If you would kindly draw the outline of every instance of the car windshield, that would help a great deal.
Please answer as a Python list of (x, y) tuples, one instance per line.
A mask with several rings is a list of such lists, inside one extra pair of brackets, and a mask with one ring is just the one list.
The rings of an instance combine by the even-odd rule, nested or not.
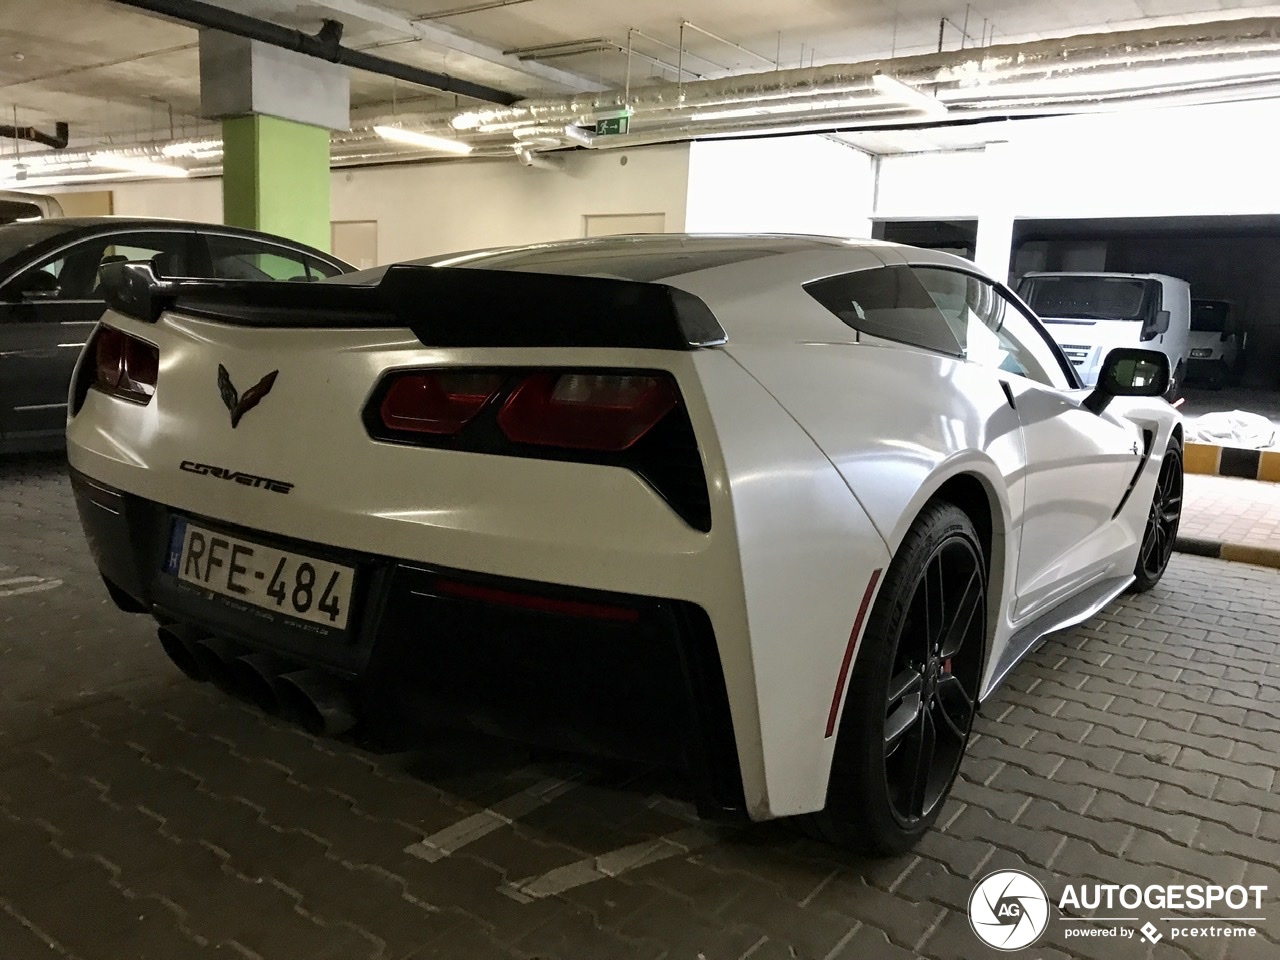
[(1133, 278), (1123, 278), (1079, 275), (1075, 276), (1043, 276), (1023, 278), (1019, 293), (1039, 316), (1047, 318), (1135, 321), (1141, 321), (1146, 315), (1145, 305), (1148, 291), (1155, 281)]
[(13, 223), (0, 225), (0, 264), (34, 245), (56, 236), (69, 228), (55, 221), (39, 221), (35, 222)]
[(1229, 311), (1229, 304), (1224, 301), (1193, 301), (1191, 315), (1191, 327), (1192, 331), (1222, 333), (1226, 328), (1227, 318)]

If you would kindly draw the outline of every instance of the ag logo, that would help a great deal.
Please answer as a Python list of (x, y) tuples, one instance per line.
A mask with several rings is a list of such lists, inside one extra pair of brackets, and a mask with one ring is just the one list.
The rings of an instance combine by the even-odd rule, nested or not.
[(1049, 916), (1049, 902), (1047, 894), (1039, 882), (1021, 871), (1005, 870), (990, 874), (977, 885), (970, 896), (968, 908), (970, 923), (975, 935), (986, 944), (999, 950), (1014, 951), (1029, 946), (1037, 940), (1047, 927)]

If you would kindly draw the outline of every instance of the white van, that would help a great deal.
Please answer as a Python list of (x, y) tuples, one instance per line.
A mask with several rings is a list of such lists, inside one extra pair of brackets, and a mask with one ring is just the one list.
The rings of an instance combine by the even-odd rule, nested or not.
[(1190, 342), (1189, 380), (1203, 381), (1212, 389), (1218, 389), (1234, 379), (1238, 370), (1247, 334), (1239, 328), (1235, 306), (1231, 301), (1214, 299), (1193, 299)]
[(1176, 398), (1186, 376), (1189, 362), (1191, 298), (1188, 282), (1162, 274), (1032, 272), (1023, 276), (1017, 291), (1038, 316), (1072, 362), (1085, 385), (1094, 386), (1104, 357), (1114, 347), (1138, 347), (1161, 351), (1168, 355), (1171, 375), (1168, 399)]
[(0, 190), (0, 225), (22, 220), (59, 218), (64, 215), (62, 206), (56, 198), (52, 196), (18, 191)]

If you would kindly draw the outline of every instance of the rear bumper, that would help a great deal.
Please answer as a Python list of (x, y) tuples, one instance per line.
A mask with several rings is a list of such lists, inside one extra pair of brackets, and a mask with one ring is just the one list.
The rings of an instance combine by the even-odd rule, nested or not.
[(366, 718), (377, 724), (431, 727), (465, 724), (526, 742), (676, 766), (691, 776), (703, 812), (742, 810), (743, 788), (723, 672), (711, 621), (701, 607), (687, 601), (565, 587), (432, 566), (421, 562), (329, 548), (193, 516), (202, 524), (246, 539), (355, 567), (357, 584), (347, 631), (332, 632), (211, 597), (162, 571), (175, 511), (159, 503), (122, 492), (72, 470), (72, 484), (90, 549), (115, 601), (125, 609), (150, 612), (161, 621), (184, 624), (251, 649), (267, 651), (355, 682)]

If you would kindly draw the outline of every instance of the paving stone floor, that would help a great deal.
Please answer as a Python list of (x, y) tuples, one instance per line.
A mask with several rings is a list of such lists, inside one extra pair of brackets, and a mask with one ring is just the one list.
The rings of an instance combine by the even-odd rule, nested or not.
[[(781, 823), (733, 829), (693, 821), (680, 782), (657, 770), (533, 755), (517, 747), (478, 739), (442, 738), (409, 752), (374, 754), (350, 743), (318, 739), (181, 676), (164, 657), (145, 618), (116, 612), (92, 570), (58, 458), (0, 459), (0, 960), (156, 958), (559, 960), (832, 958), (968, 960), (1006, 956), (979, 943), (965, 909), (976, 882), (998, 868), (1019, 868), (1039, 879), (1055, 902), (1067, 884), (1254, 884), (1268, 887), (1251, 939), (1176, 939), (1170, 912), (1141, 908), (1130, 922), (1102, 921), (1107, 911), (1052, 912), (1046, 936), (1016, 957), (1271, 959), (1280, 956), (1280, 805), (1275, 783), (1280, 737), (1280, 571), (1179, 555), (1155, 592), (1123, 599), (1085, 625), (1049, 640), (987, 705), (941, 825), (912, 854), (885, 863), (861, 860), (803, 838)], [(1125, 939), (1071, 937), (1069, 931), (1122, 929), (1136, 934)], [(1147, 921), (1160, 937), (1155, 944), (1135, 932)]]
[(1183, 514), (1179, 529), (1179, 536), (1253, 547), (1280, 549), (1280, 483), (1225, 477), (1188, 474), (1185, 478)]

